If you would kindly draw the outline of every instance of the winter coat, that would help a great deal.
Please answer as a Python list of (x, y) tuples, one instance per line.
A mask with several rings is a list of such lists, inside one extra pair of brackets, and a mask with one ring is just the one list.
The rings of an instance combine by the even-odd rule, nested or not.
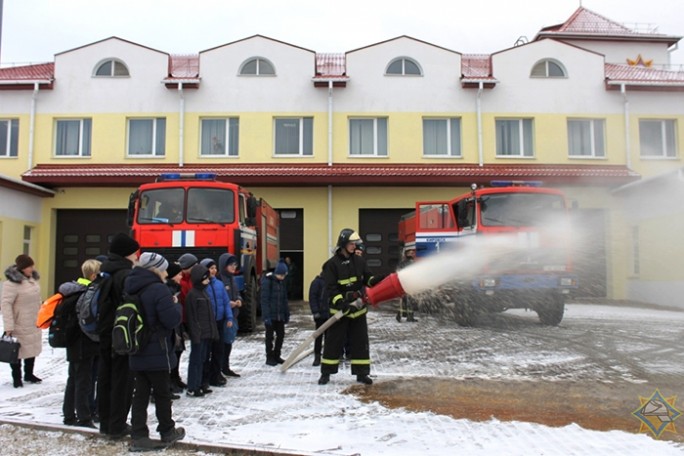
[(73, 334), (73, 339), (67, 342), (66, 351), (66, 357), (68, 362), (79, 362), (99, 355), (99, 343), (94, 341), (81, 330), (78, 324), (78, 320), (76, 308), (76, 304), (80, 296), (86, 289), (90, 281), (86, 279), (82, 278), (77, 281), (73, 281), (64, 283), (59, 286), (58, 291), (64, 296), (61, 304), (63, 315), (72, 314), (68, 321), (72, 322), (73, 327), (66, 327), (67, 334)]
[(2, 297), (0, 303), (4, 325), (4, 331), (9, 332), (20, 342), (19, 359), (33, 358), (39, 355), (42, 349), (42, 337), (41, 330), (36, 326), (37, 315), (42, 302), (38, 273), (34, 270), (31, 278), (26, 277), (14, 264), (4, 272), (8, 280), (2, 285)]
[(214, 313), (216, 321), (233, 320), (233, 316), (228, 295), (223, 282), (219, 280), (215, 277), (211, 277), (210, 282), (205, 291), (209, 297), (212, 304), (212, 309)]
[(140, 267), (135, 267), (125, 280), (124, 291), (130, 295), (136, 295), (139, 299), (144, 325), (151, 331), (148, 343), (137, 353), (129, 356), (129, 368), (134, 371), (170, 371), (177, 366), (178, 359), (174, 351), (173, 330), (181, 323), (181, 313), (180, 306), (173, 302), (172, 294), (156, 272)]
[(346, 292), (362, 292), (365, 286), (372, 286), (378, 282), (379, 277), (374, 277), (367, 267), (366, 262), (364, 258), (354, 254), (346, 257), (342, 251), (338, 250), (338, 252), (325, 263), (323, 267), (323, 277), (325, 281), (326, 290), (330, 303), (330, 308), (339, 310), (346, 300)]
[(314, 278), (310, 285), (309, 294), (309, 303), (311, 312), (315, 319), (322, 319), (327, 320), (330, 316), (330, 309), (324, 280), (322, 274), (320, 274)]
[[(184, 334), (185, 330), (184, 324), (182, 322), (174, 328), (174, 332), (173, 336), (174, 342), (174, 348), (176, 352), (181, 352), (185, 350)], [(173, 297), (175, 295), (177, 299), (176, 300), (181, 309), (181, 314), (184, 313), (182, 305), (180, 303), (180, 299), (179, 297), (181, 286), (169, 278), (167, 278), (166, 285)]]
[[(235, 256), (230, 253), (225, 253), (219, 256), (218, 268), (220, 278), (228, 295), (229, 301), (242, 301), (242, 297), (239, 289), (238, 289), (234, 275), (230, 273), (226, 270), (226, 266)], [(231, 308), (233, 316), (233, 326), (225, 330), (223, 334), (223, 341), (227, 344), (232, 344), (235, 340), (239, 329), (238, 324), (238, 319), (240, 311), (239, 307)]]
[(133, 264), (130, 260), (117, 254), (109, 253), (108, 258), (101, 266), (100, 271), (110, 274), (112, 281), (112, 285), (109, 293), (107, 297), (100, 302), (97, 327), (97, 332), (107, 340), (111, 339), (111, 334), (114, 323), (114, 317), (116, 309), (123, 301), (124, 282), (126, 277), (131, 271)]
[(284, 280), (278, 280), (273, 272), (269, 272), (261, 278), (261, 302), (262, 318), (265, 324), (269, 324), (273, 321), (281, 321), (285, 323), (289, 323), (290, 314), (288, 301), (286, 284)]
[(206, 292), (206, 286), (202, 283), (201, 278), (206, 268), (201, 267), (192, 269), (192, 279), (193, 287), (188, 293), (185, 299), (186, 321), (186, 326), (192, 343), (197, 344), (206, 339), (212, 340), (216, 340), (219, 336), (213, 311), (210, 299)]

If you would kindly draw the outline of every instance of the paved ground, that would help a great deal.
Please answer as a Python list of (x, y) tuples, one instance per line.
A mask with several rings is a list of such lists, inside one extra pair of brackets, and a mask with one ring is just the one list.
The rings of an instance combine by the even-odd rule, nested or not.
[[(684, 312), (574, 304), (567, 306), (566, 317), (559, 327), (542, 327), (533, 312), (516, 311), (482, 318), (476, 328), (461, 328), (449, 320), (448, 311), (441, 315), (419, 315), (418, 323), (396, 323), (392, 309), (373, 311), (369, 316), (375, 385), (369, 388), (356, 384), (346, 364), (325, 388), (315, 384), (320, 372), (311, 366), (311, 358), (305, 359), (284, 374), (264, 364), (263, 336), (260, 332), (238, 339), (233, 350), (233, 367), (243, 375), (207, 398), (195, 399), (184, 397), (174, 403), (174, 417), (189, 430), (187, 440), (199, 444), (219, 443), (251, 450), (330, 454), (349, 454), (349, 450), (312, 438), (298, 447), (283, 447), (278, 438), (285, 422), (314, 419), (322, 422), (338, 420), (342, 415), (351, 427), (366, 428), (368, 419), (381, 422), (395, 406), (477, 421), (490, 419), (527, 421), (558, 425), (576, 421), (588, 429), (639, 431), (639, 422), (630, 413), (639, 406), (639, 396), (649, 396), (657, 387), (666, 395), (682, 395), (680, 378), (684, 372), (684, 352), (677, 346), (684, 335)], [(46, 349), (37, 362), (37, 371), (44, 379), (43, 385), (12, 389), (8, 369), (0, 384), (0, 420), (56, 425), (61, 422), (62, 391), (66, 367), (63, 350)], [(286, 331), (285, 355), (311, 332), (313, 325), (304, 303), (293, 303), (293, 318)], [(436, 420), (433, 414), (417, 414), (411, 423), (405, 423), (407, 434), (423, 427), (449, 435), (454, 432), (453, 421)], [(375, 441), (386, 441), (387, 448), (401, 449), (406, 435), (398, 428), (395, 433), (366, 436)], [(90, 450), (103, 454), (115, 454), (126, 449), (124, 444), (110, 444)], [(0, 444), (7, 445), (7, 438), (28, 439), (20, 431), (4, 429), (0, 434)], [(537, 430), (531, 449), (544, 450), (545, 436)], [(341, 391), (359, 396), (365, 403), (360, 405)], [(662, 437), (681, 442), (679, 433)], [(581, 417), (607, 417), (582, 422)], [(546, 411), (538, 404), (555, 405)], [(61, 437), (70, 442), (79, 437)]]

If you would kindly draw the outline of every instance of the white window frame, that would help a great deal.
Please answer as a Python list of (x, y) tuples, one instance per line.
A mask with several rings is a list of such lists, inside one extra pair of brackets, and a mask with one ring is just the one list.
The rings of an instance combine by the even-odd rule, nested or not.
[[(239, 153), (239, 117), (233, 117), (211, 118), (200, 118), (200, 157), (238, 157)], [(222, 145), (223, 152), (216, 152), (216, 148), (212, 146), (209, 153), (204, 153), (205, 148), (204, 145), (205, 137), (204, 139), (205, 121), (223, 121), (225, 124), (225, 137), (220, 139), (224, 141)], [(217, 138), (213, 137), (212, 142)]]
[[(255, 56), (246, 60), (240, 65), (238, 73), (239, 76), (255, 77), (269, 77), (276, 76), (276, 68), (274, 64), (269, 60), (263, 57)], [(255, 73), (245, 73), (245, 67), (253, 61), (256, 61)], [(272, 73), (263, 73), (261, 70), (261, 66), (262, 62), (263, 62), (269, 65), (273, 71)]]
[[(568, 153), (570, 158), (580, 158), (584, 159), (591, 158), (598, 158), (602, 159), (606, 158), (606, 147), (605, 120), (596, 118), (567, 118), (568, 144)], [(589, 140), (589, 153), (578, 153), (578, 148), (580, 152), (583, 152), (581, 141), (573, 141), (573, 136), (571, 132), (571, 124), (583, 125), (583, 128), (588, 128)]]
[(4, 144), (0, 144), (0, 158), (14, 158), (18, 156), (19, 119), (7, 118), (0, 118), (0, 129), (5, 129), (6, 140)]
[[(562, 63), (557, 60), (548, 58), (537, 61), (533, 66), (530, 72), (530, 78), (536, 78), (559, 79), (567, 78), (568, 73), (566, 69)], [(550, 69), (550, 65), (554, 65), (558, 67), (562, 74), (560, 75), (551, 75)], [(543, 75), (536, 71), (543, 64)]]
[[(425, 117), (423, 120), (423, 156), (427, 158), (458, 158), (462, 157), (461, 140), (461, 117), (449, 117), (437, 118)], [(428, 153), (426, 145), (426, 122), (439, 122), (445, 130), (446, 136), (446, 150), (441, 153), (438, 151), (435, 153)]]
[[(534, 145), (534, 123), (532, 118), (495, 118), (496, 152), (496, 158), (534, 158), (535, 154)], [(499, 130), (500, 122), (506, 122), (507, 125), (514, 126), (517, 124), (518, 137), (519, 136), (517, 145), (509, 144), (510, 153), (505, 153), (504, 146), (499, 135)], [(528, 143), (525, 133), (527, 123), (529, 123), (530, 136)], [(526, 149), (526, 145), (529, 145), (529, 154)]]
[[(423, 76), (423, 72), (422, 68), (416, 60), (412, 58), (408, 57), (397, 57), (389, 62), (385, 70), (385, 76), (401, 76), (416, 77)], [(416, 66), (418, 70), (418, 74), (408, 73), (406, 71), (406, 63), (407, 61)], [(388, 72), (391, 66), (400, 61), (401, 63), (401, 72)]]
[[(54, 157), (66, 158), (90, 157), (92, 153), (92, 119), (88, 118), (84, 118), (78, 119), (74, 118), (66, 119), (55, 119)], [(65, 127), (74, 123), (78, 123), (78, 142), (76, 154), (70, 154), (66, 151), (60, 150), (60, 146), (59, 142), (61, 128)]]
[[(166, 139), (166, 118), (162, 117), (156, 118), (129, 118), (127, 122), (127, 157), (132, 158), (140, 158), (161, 157), (165, 157)], [(132, 123), (139, 121), (152, 121), (151, 144), (152, 150), (143, 152), (132, 152), (131, 149), (132, 144), (131, 143), (132, 138), (131, 131)], [(163, 142), (163, 145), (158, 144), (158, 130), (163, 120), (164, 131)]]
[[(349, 119), (349, 157), (368, 157), (372, 158), (381, 157), (388, 157), (389, 153), (389, 145), (388, 141), (389, 137), (389, 123), (387, 117), (355, 117)], [(372, 144), (373, 149), (371, 153), (365, 153), (361, 151), (355, 153), (355, 139), (353, 136), (356, 130), (353, 124), (360, 121), (365, 122), (372, 121)], [(379, 134), (383, 128), (385, 136), (384, 141), (380, 141)]]
[[(677, 122), (673, 119), (639, 119), (639, 133), (640, 157), (646, 159), (672, 159), (677, 158), (678, 154), (677, 127)], [(650, 149), (655, 149), (652, 147), (645, 147), (644, 141), (646, 141), (645, 135), (643, 129), (648, 124), (659, 124), (660, 129), (659, 136), (660, 144), (656, 145), (660, 153), (652, 154), (645, 154), (644, 152)]]
[[(127, 65), (122, 61), (118, 59), (114, 58), (109, 58), (101, 61), (94, 67), (93, 71), (92, 76), (98, 78), (123, 78), (130, 77), (130, 72)], [(110, 62), (110, 67), (109, 74), (98, 74), (101, 67)], [(117, 74), (117, 65), (118, 65), (125, 70), (125, 74)]]
[[(313, 156), (313, 117), (275, 117), (273, 121), (274, 140), (273, 149), (273, 156), (304, 156), (308, 157)], [(298, 152), (293, 152), (289, 151), (281, 152), (278, 150), (279, 146), (278, 135), (279, 130), (278, 125), (281, 122), (288, 122), (297, 121), (298, 137)]]

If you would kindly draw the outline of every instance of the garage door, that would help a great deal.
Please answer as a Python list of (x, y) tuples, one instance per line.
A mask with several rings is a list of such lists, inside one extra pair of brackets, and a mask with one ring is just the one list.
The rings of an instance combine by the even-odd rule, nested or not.
[(87, 259), (94, 258), (98, 255), (107, 253), (110, 240), (118, 232), (128, 233), (129, 229), (126, 223), (126, 210), (57, 210), (57, 229), (55, 253), (55, 287), (64, 282), (74, 280), (81, 276), (80, 266)]
[(415, 209), (413, 208), (405, 209), (359, 209), (359, 215), (360, 225), (359, 230), (366, 246), (366, 259), (369, 267), (373, 273), (387, 274), (395, 271), (401, 255), (398, 239), (398, 223), (401, 216)]

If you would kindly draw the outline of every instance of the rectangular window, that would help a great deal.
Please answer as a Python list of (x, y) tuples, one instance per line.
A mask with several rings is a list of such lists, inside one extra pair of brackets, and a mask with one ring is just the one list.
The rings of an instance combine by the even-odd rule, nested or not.
[(0, 119), (0, 157), (18, 157), (18, 145), (19, 123), (19, 119)]
[(496, 155), (502, 157), (533, 157), (533, 130), (532, 119), (498, 119), (496, 122)]
[(350, 155), (355, 156), (388, 156), (387, 145), (387, 118), (367, 118), (365, 119), (350, 119)]
[(568, 134), (569, 156), (574, 157), (605, 157), (605, 123), (603, 119), (568, 119), (567, 128), (568, 126)]
[(155, 118), (153, 119), (129, 119), (128, 148), (128, 156), (165, 156), (165, 142), (166, 118)]
[(201, 141), (200, 156), (238, 156), (239, 134), (239, 120), (236, 116), (231, 118), (211, 119), (201, 119)]
[(32, 232), (32, 227), (30, 226), (25, 225), (24, 227), (23, 240), (23, 245), (22, 252), (27, 255), (30, 255), (31, 246)]
[(92, 119), (56, 120), (55, 155), (59, 157), (87, 157), (91, 156), (91, 131)]
[(423, 119), (423, 152), (424, 156), (449, 156), (456, 157), (461, 156), (461, 122), (460, 118), (432, 119), (426, 119)]
[(274, 155), (300, 155), (309, 156), (313, 155), (313, 117), (304, 117), (302, 118), (275, 118), (275, 144)]
[(654, 157), (671, 158), (677, 156), (676, 145), (676, 125), (674, 120), (649, 120), (639, 120), (640, 152), (641, 157)]

